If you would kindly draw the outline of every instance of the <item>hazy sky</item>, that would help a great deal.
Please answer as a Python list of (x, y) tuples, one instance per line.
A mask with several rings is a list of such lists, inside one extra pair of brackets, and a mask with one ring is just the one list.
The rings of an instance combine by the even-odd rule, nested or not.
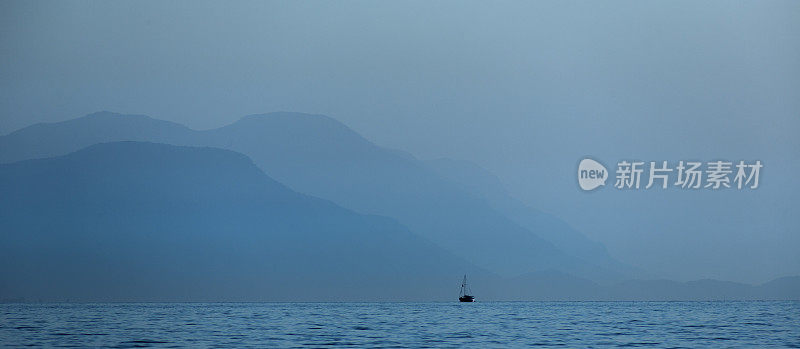
[[(795, 179), (800, 168), (800, 1), (774, 1), (450, 2), (85, 2), (4, 2), (0, 3), (0, 134), (38, 122), (63, 120), (102, 110), (144, 114), (201, 129), (221, 126), (248, 114), (282, 110), (321, 113), (337, 118), (380, 145), (407, 150), (421, 158), (448, 157), (471, 160), (497, 173), (515, 195), (536, 207), (554, 213), (606, 245), (620, 259), (680, 279), (711, 277), (759, 282), (779, 275), (800, 274), (800, 210), (795, 202), (800, 186)], [(611, 189), (587, 195), (577, 190), (574, 172), (578, 159), (589, 154), (611, 166), (621, 159), (662, 160), (762, 159), (765, 163), (761, 189), (753, 192), (621, 192)]]

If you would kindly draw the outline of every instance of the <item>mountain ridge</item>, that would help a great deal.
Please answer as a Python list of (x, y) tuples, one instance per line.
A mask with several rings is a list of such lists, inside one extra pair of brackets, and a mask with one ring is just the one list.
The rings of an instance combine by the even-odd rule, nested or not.
[[(141, 116), (127, 117), (120, 114), (102, 112), (65, 122), (50, 124), (51, 133), (32, 135), (37, 130), (27, 128), (11, 137), (0, 138), (0, 163), (13, 159), (60, 155), (95, 143), (124, 140), (145, 141), (177, 145), (208, 146), (233, 150), (247, 155), (271, 177), (295, 191), (330, 200), (339, 205), (358, 212), (395, 218), (415, 232), (485, 268), (507, 275), (512, 275), (550, 268), (558, 268), (587, 278), (617, 280), (624, 278), (623, 271), (604, 261), (592, 261), (595, 256), (577, 256), (565, 253), (535, 232), (506, 217), (505, 213), (493, 207), (478, 193), (463, 189), (409, 154), (384, 148), (376, 145), (341, 123), (327, 116), (284, 112), (248, 115), (229, 125), (210, 130), (196, 131), (181, 125)], [(32, 150), (15, 153), (20, 148)]]
[[(390, 218), (354, 213), (329, 201), (297, 193), (266, 176), (247, 156), (227, 150), (128, 141), (97, 144), (72, 153), (52, 158), (26, 160), (0, 166), (0, 219), (4, 228), (0, 238), (0, 298), (27, 297), (49, 299), (65, 298), (88, 301), (155, 300), (328, 300), (447, 299), (450, 295), (449, 278), (467, 272), (479, 279), (495, 277), (414, 234)], [(316, 283), (325, 284), (325, 292), (318, 292)]]
[(0, 217), (4, 227), (0, 236), (0, 300), (41, 299), (45, 301), (270, 301), (454, 300), (458, 275), (467, 271), (478, 300), (553, 300), (691, 301), (720, 300), (795, 300), (800, 296), (800, 276), (788, 276), (757, 285), (706, 279), (682, 282), (659, 279), (622, 281), (605, 285), (558, 270), (545, 269), (511, 277), (500, 277), (476, 267), (408, 231), (391, 219), (372, 215), (356, 214), (329, 201), (297, 193), (263, 173), (247, 155), (224, 149), (170, 145), (144, 142), (124, 141), (96, 144), (67, 155), (0, 165)]

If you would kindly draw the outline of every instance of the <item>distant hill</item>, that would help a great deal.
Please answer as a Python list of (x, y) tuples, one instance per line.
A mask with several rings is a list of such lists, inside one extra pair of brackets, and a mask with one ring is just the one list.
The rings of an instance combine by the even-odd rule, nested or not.
[(580, 259), (567, 255), (539, 236), (515, 223), (493, 208), (479, 196), (463, 190), (457, 185), (437, 175), (423, 163), (406, 154), (378, 147), (340, 123), (326, 116), (289, 113), (273, 113), (246, 117), (226, 127), (205, 132), (206, 144), (238, 151), (246, 154), (275, 179), (299, 191), (330, 200), (359, 212), (388, 216), (396, 219), (416, 233), (484, 268), (505, 276), (511, 276), (537, 270), (557, 269), (588, 277), (602, 274), (601, 268)]
[(136, 142), (101, 143), (65, 156), (0, 165), (0, 299), (15, 298), (82, 301), (146, 300), (436, 300), (453, 299), (457, 293), (457, 278), (465, 272), (479, 279), (494, 277), (409, 231), (392, 219), (355, 213), (330, 202), (294, 192), (261, 172), (247, 157), (231, 151)]
[(405, 153), (378, 147), (340, 123), (325, 116), (287, 113), (251, 116), (218, 130), (196, 131), (177, 124), (136, 116), (103, 112), (60, 123), (35, 125), (0, 137), (0, 205), (0, 300), (91, 301), (219, 301), (454, 300), (460, 275), (467, 273), (478, 300), (731, 300), (800, 298), (800, 276), (789, 276), (755, 286), (715, 280), (681, 282), (630, 278), (640, 273), (613, 260), (603, 248), (558, 219), (514, 201), (494, 176), (473, 164), (452, 160), (420, 161)]
[(701, 300), (800, 299), (800, 276), (780, 278), (758, 286), (713, 280), (678, 282), (666, 280), (634, 280), (602, 284), (555, 269), (545, 269), (511, 277), (501, 277), (484, 270), (414, 234), (392, 219), (355, 213), (333, 203), (293, 191), (264, 174), (247, 156), (226, 150), (137, 142), (101, 143), (67, 155), (0, 165), (0, 296), (1, 301), (308, 301), (429, 300), (454, 301), (460, 275), (467, 273), (478, 301), (505, 300)]
[(611, 257), (604, 246), (600, 243), (589, 239), (584, 235), (571, 227), (565, 222), (551, 215), (532, 208), (511, 196), (497, 177), (487, 170), (469, 161), (442, 158), (425, 161), (428, 166), (441, 176), (461, 185), (470, 192), (479, 194), (494, 208), (518, 224), (536, 233), (569, 255), (587, 260), (602, 267), (606, 270), (617, 272), (602, 279), (611, 282), (618, 278), (635, 276), (642, 277), (647, 276), (645, 272), (624, 264)]
[(182, 125), (166, 121), (158, 120), (142, 115), (124, 115), (108, 112), (97, 112), (83, 117), (56, 123), (40, 123), (16, 131), (4, 136), (0, 136), (0, 163), (6, 163), (24, 160), (50, 157), (67, 154), (97, 143), (120, 141), (143, 141), (181, 145), (190, 145), (196, 143), (196, 132)]
[(794, 277), (780, 278), (764, 284), (755, 286), (740, 283), (707, 279), (687, 282), (678, 282), (667, 280), (633, 280), (620, 283), (599, 290), (599, 299), (608, 300), (633, 300), (650, 301), (654, 300), (669, 301), (752, 300), (800, 300), (800, 277)]
[(376, 146), (339, 122), (325, 116), (294, 113), (273, 113), (246, 117), (226, 127), (204, 131), (194, 131), (179, 125), (139, 116), (129, 116), (104, 112), (61, 123), (35, 125), (0, 138), (0, 162), (59, 155), (99, 142), (118, 140), (138, 140), (180, 145), (209, 146), (233, 150), (247, 155), (271, 177), (297, 191), (330, 200), (341, 206), (363, 213), (380, 215), (394, 218), (417, 234), (482, 267), (504, 276), (513, 276), (531, 272), (554, 269), (597, 281), (608, 282), (628, 278), (630, 269), (613, 260), (599, 244), (590, 241), (557, 219), (507, 200), (497, 200), (476, 189), (461, 185), (437, 169), (404, 153)]
[(787, 299), (800, 300), (800, 276), (789, 276), (787, 277), (778, 278), (766, 283), (757, 286), (758, 290), (759, 299)]
[(784, 277), (759, 285), (753, 285), (708, 279), (685, 282), (679, 282), (668, 280), (630, 280), (603, 285), (558, 271), (550, 270), (525, 274), (514, 278), (496, 280), (497, 284), (485, 286), (479, 290), (499, 300), (523, 301), (528, 300), (557, 301), (726, 301), (749, 300), (800, 300), (800, 276)]

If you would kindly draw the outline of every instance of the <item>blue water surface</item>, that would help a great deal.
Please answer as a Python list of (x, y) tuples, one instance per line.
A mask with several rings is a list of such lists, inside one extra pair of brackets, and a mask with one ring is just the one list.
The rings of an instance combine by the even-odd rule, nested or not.
[(459, 347), (675, 347), (800, 347), (800, 302), (784, 301), (752, 301), (748, 302), (503, 302), (451, 303), (121, 303), (87, 304), (0, 304), (0, 342), (3, 346), (138, 347)]

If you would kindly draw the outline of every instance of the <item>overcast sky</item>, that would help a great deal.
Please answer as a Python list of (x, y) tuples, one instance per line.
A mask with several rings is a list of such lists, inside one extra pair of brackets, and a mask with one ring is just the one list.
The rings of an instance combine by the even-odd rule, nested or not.
[[(470, 160), (498, 174), (514, 195), (543, 210), (555, 213), (592, 237), (605, 243), (619, 259), (680, 279), (711, 277), (754, 282), (800, 272), (800, 210), (795, 202), (800, 189), (796, 179), (800, 163), (800, 1), (788, 1), (445, 2), (231, 2), (95, 1), (29, 2), (5, 1), (0, 2), (0, 134), (35, 123), (65, 120), (101, 110), (145, 114), (200, 129), (219, 127), (248, 114), (283, 110), (326, 114), (338, 119), (380, 145), (406, 150), (421, 158), (447, 157)], [(761, 189), (750, 192), (620, 192), (610, 188), (591, 194), (580, 193), (575, 183), (575, 165), (586, 154), (613, 166), (619, 159), (663, 160), (762, 159), (765, 163)]]

